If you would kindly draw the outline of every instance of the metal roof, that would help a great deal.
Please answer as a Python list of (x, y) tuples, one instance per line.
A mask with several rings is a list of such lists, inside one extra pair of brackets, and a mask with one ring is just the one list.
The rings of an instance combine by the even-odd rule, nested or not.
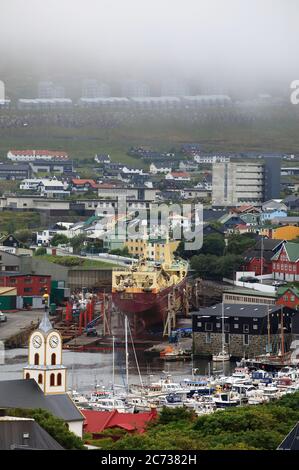
[[(274, 305), (252, 304), (238, 304), (224, 303), (224, 317), (253, 317), (262, 318), (268, 315), (268, 311), (270, 313), (281, 312), (281, 306)], [(222, 304), (220, 303), (211, 307), (203, 308), (196, 312), (192, 312), (192, 315), (203, 316), (213, 316), (222, 317)]]
[(40, 408), (49, 411), (55, 416), (60, 418), (67, 422), (83, 420), (84, 418), (79, 410), (67, 394), (62, 394), (44, 395), (44, 394), (34, 379), (22, 379), (18, 380), (14, 380), (0, 381), (0, 408), (7, 409), (13, 408), (34, 409)]
[(30, 449), (39, 450), (63, 450), (63, 447), (54, 439), (36, 422), (32, 419), (29, 419), (7, 416), (0, 419), (0, 449), (3, 450), (22, 449), (26, 450)]

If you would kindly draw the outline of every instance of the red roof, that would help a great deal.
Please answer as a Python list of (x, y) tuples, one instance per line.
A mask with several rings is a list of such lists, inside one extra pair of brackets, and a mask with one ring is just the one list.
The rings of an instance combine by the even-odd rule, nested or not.
[(9, 151), (15, 155), (26, 155), (31, 156), (42, 155), (54, 157), (59, 158), (63, 158), (67, 159), (68, 158), (68, 154), (66, 152), (60, 151), (39, 150), (38, 150), (11, 150)]
[(188, 177), (190, 176), (189, 173), (185, 172), (173, 172), (170, 174), (174, 177)]
[(89, 183), (91, 187), (97, 188), (98, 186), (95, 182), (94, 180), (88, 179), (72, 179), (72, 184), (80, 186), (80, 185), (84, 185), (88, 183)]
[(81, 411), (85, 417), (84, 426), (84, 431), (90, 433), (96, 433), (101, 432), (108, 428), (117, 427), (130, 431), (136, 430), (139, 433), (144, 432), (147, 424), (158, 416), (155, 408), (151, 412), (135, 413), (120, 413), (116, 410), (110, 412), (102, 411), (88, 410), (82, 409)]

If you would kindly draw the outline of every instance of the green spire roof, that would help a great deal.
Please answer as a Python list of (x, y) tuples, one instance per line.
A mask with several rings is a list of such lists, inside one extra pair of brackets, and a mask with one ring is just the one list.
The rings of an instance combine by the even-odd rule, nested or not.
[(278, 259), (280, 254), (284, 247), (290, 262), (296, 262), (299, 258), (299, 243), (289, 242), (286, 243), (284, 243), (284, 244), (280, 250), (272, 257), (273, 262), (274, 261)]

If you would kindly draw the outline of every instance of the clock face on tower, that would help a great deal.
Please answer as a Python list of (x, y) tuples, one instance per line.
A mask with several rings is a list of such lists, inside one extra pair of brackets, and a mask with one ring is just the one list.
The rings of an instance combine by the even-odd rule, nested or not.
[(58, 346), (59, 342), (59, 337), (57, 335), (53, 335), (53, 337), (52, 335), (49, 341), (50, 347), (54, 349), (55, 348)]
[(35, 348), (37, 349), (41, 347), (42, 341), (41, 337), (38, 335), (37, 335), (33, 337), (32, 343), (34, 347)]

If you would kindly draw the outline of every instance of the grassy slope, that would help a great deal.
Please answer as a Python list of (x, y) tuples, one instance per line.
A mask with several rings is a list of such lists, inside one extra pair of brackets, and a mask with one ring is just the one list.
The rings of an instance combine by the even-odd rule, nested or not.
[(98, 129), (92, 126), (81, 128), (37, 127), (29, 127), (17, 129), (0, 129), (0, 156), (3, 158), (9, 148), (40, 148), (61, 149), (69, 152), (72, 157), (81, 160), (93, 157), (95, 153), (109, 153), (114, 161), (121, 161), (130, 165), (144, 166), (143, 163), (126, 155), (128, 148), (132, 145), (146, 145), (163, 150), (179, 145), (184, 142), (200, 142), (207, 151), (239, 152), (246, 151), (254, 151), (299, 153), (299, 142), (297, 109), (287, 108), (270, 110), (263, 115), (249, 121), (230, 119), (218, 119), (216, 111), (208, 111), (211, 117), (200, 123), (193, 123), (175, 115), (166, 119), (138, 117), (129, 120), (124, 119), (118, 128), (112, 129)]
[[(95, 260), (83, 259), (83, 263), (77, 267), (82, 268), (90, 268), (107, 269), (111, 269), (119, 265), (115, 264), (109, 263), (99, 260)], [(37, 256), (36, 258), (43, 260), (45, 260), (52, 263), (55, 263), (55, 259), (60, 258), (62, 257), (54, 257), (51, 255), (44, 255), (42, 256)], [(74, 269), (76, 268), (75, 266)]]

